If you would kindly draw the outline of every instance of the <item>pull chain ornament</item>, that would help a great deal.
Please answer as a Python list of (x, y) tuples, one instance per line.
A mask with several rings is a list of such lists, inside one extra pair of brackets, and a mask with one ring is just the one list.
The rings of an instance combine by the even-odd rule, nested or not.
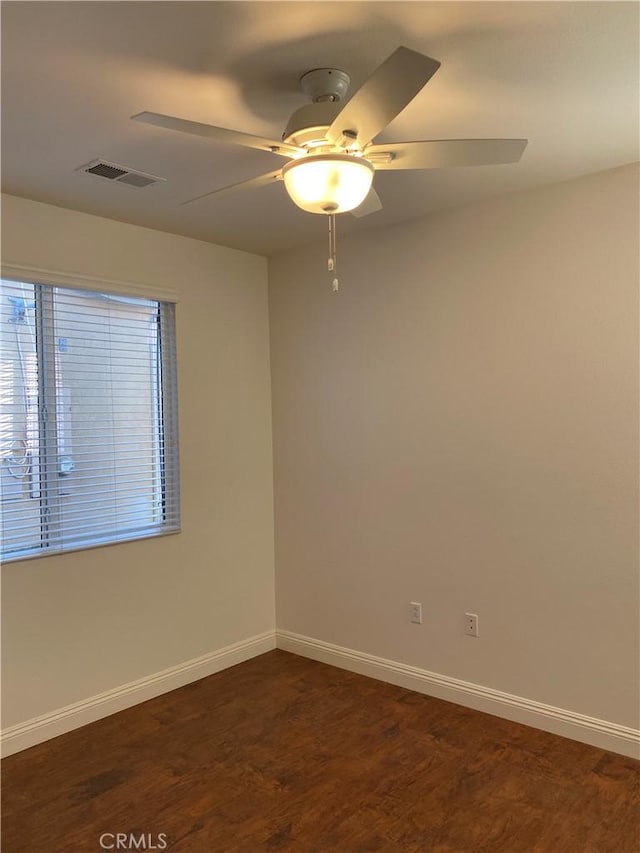
[[(329, 247), (328, 270), (335, 273), (336, 269), (336, 233), (335, 214), (331, 213), (328, 217), (329, 221)], [(335, 275), (332, 281), (332, 288), (333, 292), (337, 292), (339, 289), (339, 280)]]

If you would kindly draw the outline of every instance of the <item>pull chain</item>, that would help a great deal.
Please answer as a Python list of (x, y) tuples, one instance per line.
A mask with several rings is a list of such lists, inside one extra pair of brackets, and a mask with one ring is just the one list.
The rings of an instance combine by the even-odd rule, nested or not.
[[(336, 235), (335, 214), (331, 213), (328, 217), (329, 221), (329, 247), (328, 270), (335, 273), (336, 269)], [(337, 292), (339, 288), (339, 282), (337, 276), (334, 276), (332, 283), (332, 288), (333, 292)]]

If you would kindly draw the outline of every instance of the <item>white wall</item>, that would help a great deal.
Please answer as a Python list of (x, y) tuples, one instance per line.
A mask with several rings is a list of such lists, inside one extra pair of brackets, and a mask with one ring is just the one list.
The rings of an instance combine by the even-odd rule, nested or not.
[[(269, 267), (276, 524), (276, 575), (278, 628), (630, 727), (638, 727), (639, 670), (638, 523), (638, 168), (630, 166), (563, 184), (493, 200), (387, 229), (338, 239), (339, 294), (331, 293), (324, 243), (271, 258)], [(462, 623), (465, 610), (480, 614), (480, 639), (465, 638)], [(423, 602), (424, 625), (408, 624), (408, 601)]]
[(266, 260), (257, 256), (5, 195), (2, 207), (2, 250), (3, 262), (124, 281), (171, 290), (178, 294), (177, 319), (182, 500), (182, 534), (4, 565), (2, 569), (3, 725), (7, 727), (274, 629), (272, 456)]

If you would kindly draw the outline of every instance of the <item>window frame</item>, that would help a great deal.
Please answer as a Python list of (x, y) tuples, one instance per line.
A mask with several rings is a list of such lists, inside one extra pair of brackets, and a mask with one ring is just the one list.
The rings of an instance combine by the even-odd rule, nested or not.
[[(63, 555), (69, 553), (181, 533), (178, 394), (177, 381), (177, 313), (174, 308), (178, 300), (175, 291), (162, 287), (50, 270), (2, 262), (0, 276), (4, 281), (28, 283), (45, 295), (42, 304), (46, 308), (36, 314), (38, 405), (38, 434), (43, 453), (50, 454), (43, 468), (48, 471), (57, 470), (56, 459), (58, 441), (55, 369), (43, 368), (49, 346), (43, 343), (48, 333), (46, 326), (50, 323), (53, 303), (53, 287), (159, 302), (159, 339), (156, 382), (159, 393), (154, 394), (156, 413), (154, 418), (160, 425), (157, 452), (162, 458), (162, 501), (166, 501), (169, 494), (173, 507), (172, 518), (145, 532), (97, 534), (88, 541), (65, 544), (63, 534), (52, 548), (45, 545), (8, 553), (0, 558), (3, 564)], [(51, 483), (52, 477), (41, 477), (39, 483), (40, 491), (51, 490), (57, 493), (58, 483)], [(46, 432), (53, 429), (55, 436), (53, 443), (49, 441)], [(55, 525), (56, 519), (49, 514), (47, 524)], [(49, 502), (49, 508), (58, 506), (55, 499)], [(168, 307), (170, 311), (163, 310), (162, 302)], [(169, 323), (169, 311), (173, 319)]]

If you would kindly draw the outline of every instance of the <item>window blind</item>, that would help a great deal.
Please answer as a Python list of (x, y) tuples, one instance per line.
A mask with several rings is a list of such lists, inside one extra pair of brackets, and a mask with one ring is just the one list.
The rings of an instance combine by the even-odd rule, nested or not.
[(179, 497), (174, 306), (170, 303), (77, 289), (4, 280), (0, 284), (0, 498), (3, 559), (13, 559), (174, 532), (179, 529)]

